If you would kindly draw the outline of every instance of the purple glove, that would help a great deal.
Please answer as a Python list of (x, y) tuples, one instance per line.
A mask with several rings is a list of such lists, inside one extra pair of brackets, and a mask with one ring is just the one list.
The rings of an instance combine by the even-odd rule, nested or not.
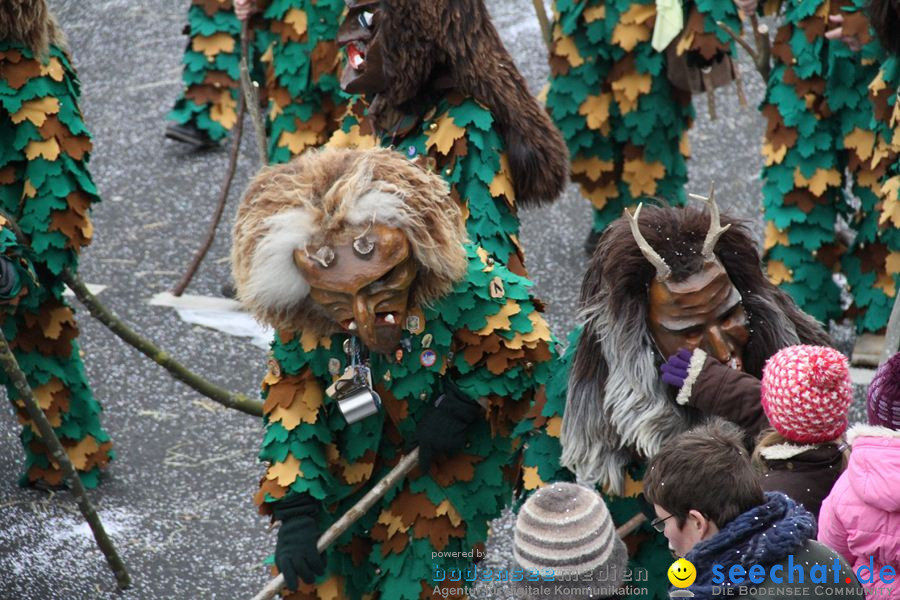
[(680, 348), (674, 355), (670, 356), (667, 362), (661, 365), (660, 369), (662, 376), (662, 381), (679, 389), (683, 386), (687, 376), (693, 351), (686, 348)]

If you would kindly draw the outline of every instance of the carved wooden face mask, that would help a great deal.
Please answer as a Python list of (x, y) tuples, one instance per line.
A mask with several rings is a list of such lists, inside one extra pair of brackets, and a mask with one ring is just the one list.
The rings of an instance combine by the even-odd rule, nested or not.
[(626, 211), (634, 237), (643, 254), (656, 269), (657, 275), (649, 289), (648, 325), (657, 348), (665, 360), (682, 348), (701, 349), (717, 360), (737, 370), (743, 370), (743, 355), (750, 336), (747, 317), (740, 294), (713, 251), (720, 236), (731, 226), (721, 227), (719, 212), (712, 193), (708, 199), (702, 198), (709, 204), (711, 223), (701, 252), (705, 260), (701, 271), (680, 282), (671, 280), (671, 269), (640, 233), (638, 226), (640, 205), (633, 216)]
[(413, 257), (408, 239), (399, 229), (378, 224), (355, 236), (350, 236), (321, 246), (294, 250), (294, 261), (310, 285), (310, 297), (346, 332), (356, 335), (366, 347), (380, 353), (390, 353), (399, 343), (409, 307), (410, 292), (417, 272), (417, 265)]
[(384, 90), (387, 85), (383, 67), (383, 55), (378, 26), (381, 14), (378, 0), (347, 0), (348, 14), (338, 31), (337, 42), (345, 49), (347, 60), (341, 78), (341, 86), (344, 91), (354, 94), (374, 95)]

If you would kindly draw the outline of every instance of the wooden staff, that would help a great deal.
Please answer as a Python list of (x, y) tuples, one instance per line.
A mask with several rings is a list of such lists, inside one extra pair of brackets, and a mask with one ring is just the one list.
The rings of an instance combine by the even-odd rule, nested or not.
[[(418, 463), (420, 449), (416, 448), (401, 459), (399, 463), (352, 507), (322, 534), (317, 541), (317, 550), (321, 553), (327, 548), (354, 523), (366, 513), (392, 487), (407, 475)], [(284, 576), (280, 574), (268, 582), (264, 587), (252, 600), (271, 600), (284, 586)]]
[(552, 32), (549, 19), (548, 17), (542, 0), (533, 0), (533, 4), (536, 12), (543, 39), (549, 51), (552, 47)]
[(4, 335), (0, 332), (0, 360), (3, 370), (22, 401), (30, 418), (37, 428), (42, 441), (50, 452), (51, 458), (60, 468), (71, 492), (75, 496), (80, 511), (90, 527), (96, 542), (106, 559), (116, 578), (118, 589), (123, 590), (131, 586), (130, 577), (112, 542), (105, 531), (99, 516), (86, 494), (84, 487), (56, 434), (36, 400), (24, 374), (18, 364)]

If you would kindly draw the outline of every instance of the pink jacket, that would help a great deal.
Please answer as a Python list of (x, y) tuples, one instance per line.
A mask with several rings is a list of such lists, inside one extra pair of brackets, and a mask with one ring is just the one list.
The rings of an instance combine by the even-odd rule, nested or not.
[[(818, 541), (836, 550), (852, 565), (855, 573), (865, 566), (864, 578), (869, 577), (870, 556), (875, 570), (875, 583), (862, 583), (868, 589), (878, 588), (878, 595), (867, 597), (900, 600), (900, 432), (881, 427), (862, 425), (853, 427), (848, 433), (848, 440), (853, 447), (848, 468), (839, 478), (828, 497), (823, 502), (819, 518)], [(896, 579), (890, 584), (881, 583), (877, 575), (883, 566), (893, 567)]]

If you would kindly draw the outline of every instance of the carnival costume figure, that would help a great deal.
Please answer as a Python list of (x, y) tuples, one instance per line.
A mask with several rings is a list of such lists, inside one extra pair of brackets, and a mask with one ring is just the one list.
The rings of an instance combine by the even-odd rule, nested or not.
[[(525, 453), (524, 488), (534, 489), (554, 481), (574, 478), (603, 492), (618, 527), (646, 508), (640, 496), (644, 467), (664, 442), (709, 415), (723, 417), (745, 428), (749, 441), (768, 423), (760, 403), (760, 378), (765, 360), (782, 347), (798, 344), (830, 345), (827, 333), (764, 277), (752, 234), (739, 222), (721, 218), (712, 200), (709, 210), (644, 206), (614, 222), (605, 230), (585, 275), (581, 293), (582, 326), (572, 334), (567, 351), (548, 388), (546, 404), (537, 404), (519, 429), (534, 428)], [(633, 567), (647, 569), (654, 598), (666, 598), (665, 571), (672, 560), (665, 539), (646, 523), (627, 539)]]
[(737, 74), (730, 57), (733, 44), (716, 22), (722, 22), (739, 32), (741, 25), (732, 1), (686, 0), (682, 2), (641, 0), (555, 0), (550, 59), (551, 74), (546, 103), (551, 116), (565, 137), (571, 157), (571, 176), (593, 207), (593, 228), (584, 247), (590, 256), (602, 231), (627, 208), (662, 197), (671, 204), (682, 204), (687, 200), (683, 192), (688, 176), (686, 161), (690, 154), (687, 133), (695, 116), (690, 94), (702, 91), (711, 94), (714, 88), (729, 83)]
[[(471, 566), (471, 552), (483, 549), (489, 523), (510, 501), (518, 473), (519, 440), (511, 434), (548, 376), (553, 350), (550, 332), (529, 292), (530, 281), (516, 275), (476, 244), (467, 243), (462, 216), (444, 180), (390, 149), (357, 150), (329, 149), (308, 152), (288, 164), (263, 170), (252, 183), (237, 213), (232, 260), (239, 299), (277, 332), (263, 389), (266, 430), (260, 457), (269, 464), (256, 499), (262, 513), (281, 521), (274, 560), (294, 598), (361, 598), (373, 594), (398, 600), (465, 595), (460, 582), (443, 581)], [(376, 483), (416, 444), (420, 452), (420, 465), (320, 556), (315, 539)], [(358, 398), (381, 398), (362, 420), (347, 419), (341, 411)]]
[[(113, 456), (110, 439), (100, 424), (101, 407), (93, 396), (80, 355), (74, 314), (63, 298), (62, 270), (76, 271), (80, 249), (90, 243), (93, 231), (89, 215), (91, 204), (100, 200), (86, 164), (93, 145), (78, 104), (80, 86), (61, 33), (44, 0), (18, 0), (0, 3), (0, 210), (17, 221), (24, 239), (18, 239), (6, 217), (0, 218), (0, 314), (3, 332), (35, 396), (87, 488), (98, 485), (100, 471)], [(13, 385), (0, 373), (23, 427), (21, 438), (26, 454), (25, 471), (19, 483), (57, 486), (63, 483), (62, 471), (51, 458)]]
[(515, 273), (524, 275), (523, 255), (519, 240), (518, 205), (554, 200), (562, 191), (566, 180), (567, 156), (564, 142), (547, 115), (529, 91), (491, 21), (483, 0), (439, 0), (423, 3), (412, 0), (347, 0), (349, 11), (339, 34), (339, 42), (345, 47), (348, 61), (340, 82), (345, 91), (359, 95), (351, 99), (351, 111), (328, 145), (339, 147), (391, 146), (411, 160), (419, 160), (447, 180), (453, 197), (463, 210), (469, 239)]
[[(774, 62), (761, 110), (767, 122), (763, 148), (763, 197), (766, 226), (764, 249), (769, 279), (792, 296), (800, 308), (823, 322), (848, 316), (854, 319), (858, 334), (877, 333), (884, 329), (900, 282), (900, 236), (879, 196), (887, 164), (877, 153), (877, 136), (872, 123), (872, 106), (867, 97), (867, 87), (877, 75), (880, 46), (873, 38), (862, 0), (831, 2), (820, 0), (784, 0), (763, 5), (780, 13), (783, 23), (776, 32), (772, 50)], [(844, 36), (856, 38), (862, 50), (825, 35), (839, 19)], [(841, 291), (832, 274), (843, 272), (852, 301), (848, 312), (843, 310)], [(847, 222), (855, 238), (848, 240), (836, 231), (839, 216)], [(858, 202), (844, 192), (848, 189)]]

